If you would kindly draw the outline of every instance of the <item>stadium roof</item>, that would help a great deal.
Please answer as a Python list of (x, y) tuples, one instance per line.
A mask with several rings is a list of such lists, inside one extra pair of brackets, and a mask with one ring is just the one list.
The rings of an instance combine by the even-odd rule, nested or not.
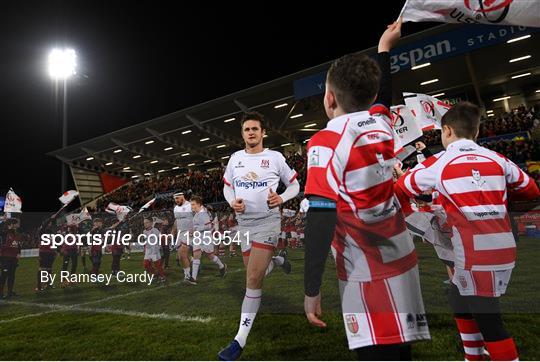
[[(144, 175), (195, 167), (208, 167), (226, 163), (226, 158), (234, 151), (242, 147), (238, 120), (244, 110), (255, 110), (265, 114), (269, 124), (265, 146), (272, 148), (286, 147), (290, 143), (302, 144), (317, 130), (324, 126), (327, 121), (322, 104), (322, 93), (324, 89), (324, 72), (329, 68), (330, 62), (293, 74), (138, 124), (48, 153), (73, 167), (125, 175)], [(400, 41), (393, 63), (394, 104), (401, 103), (401, 91), (419, 92), (435, 95), (443, 93), (440, 98), (451, 98), (482, 103), (489, 109), (502, 109), (502, 102), (492, 100), (503, 96), (532, 97), (540, 99), (540, 63), (540, 29), (508, 27), (504, 36), (499, 27), (481, 26), (460, 26), (445, 24), (405, 37)], [(362, 51), (369, 55), (376, 53), (376, 46)], [(411, 71), (411, 65), (422, 65), (428, 63), (432, 64)], [(439, 81), (421, 85), (421, 83), (435, 79)], [(507, 40), (523, 38), (518, 41), (507, 43)], [(511, 77), (531, 73), (521, 77)]]

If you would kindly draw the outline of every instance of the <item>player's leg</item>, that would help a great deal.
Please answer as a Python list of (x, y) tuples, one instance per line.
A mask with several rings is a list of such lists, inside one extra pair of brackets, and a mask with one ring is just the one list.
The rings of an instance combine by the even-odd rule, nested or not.
[(77, 249), (71, 249), (70, 252), (71, 268), (71, 274), (75, 274), (77, 270), (78, 262), (78, 254)]
[(83, 246), (82, 246), (79, 248), (81, 260), (81, 265), (82, 263), (84, 273), (86, 273), (87, 269), (86, 262), (86, 257), (87, 251), (85, 247)]
[(162, 258), (155, 260), (154, 265), (156, 266), (157, 272), (159, 276), (159, 280), (160, 282), (164, 282), (165, 280), (165, 275), (162, 262)]
[(45, 263), (45, 253), (40, 252), (38, 256), (38, 266), (36, 282), (36, 286), (35, 291), (39, 292), (40, 291), (42, 290), (41, 279), (41, 274), (45, 269), (44, 265)]
[(223, 277), (226, 273), (227, 269), (227, 265), (221, 261), (221, 260), (214, 252), (210, 252), (208, 249), (209, 252), (205, 252), (209, 260), (218, 266), (220, 272), (220, 276)]
[(18, 261), (17, 258), (8, 258), (9, 260), (8, 265), (7, 286), (7, 297), (17, 296), (16, 295), (13, 290), (14, 288), (15, 279), (15, 275), (16, 269), (18, 265)]
[(193, 253), (192, 268), (191, 277), (196, 281), (197, 279), (201, 261), (202, 249), (201, 251), (200, 245), (195, 245), (193, 248)]
[(484, 338), (474, 317), (469, 308), (469, 305), (465, 297), (461, 296), (459, 291), (455, 284), (451, 283), (448, 292), (448, 297), (449, 303), (454, 313), (454, 319), (461, 338), (464, 351), (465, 360), (471, 361), (478, 360), (484, 360), (484, 349), (485, 347)]
[(188, 245), (183, 243), (182, 243), (178, 249), (178, 257), (181, 263), (184, 273), (184, 277), (188, 279), (191, 275), (190, 274), (190, 264), (188, 255), (189, 249)]
[(0, 299), (4, 299), (4, 288), (7, 281), (8, 272), (8, 268), (7, 261), (6, 262), (7, 257), (4, 257), (0, 256)]
[(504, 327), (500, 310), (499, 297), (487, 297), (469, 296), (464, 298), (466, 298), (473, 316), (484, 339), (485, 347), (489, 353), (491, 360), (495, 361), (502, 360), (517, 360), (519, 357), (516, 345), (513, 339)]
[(153, 268), (151, 259), (144, 259), (143, 262), (143, 266), (146, 272), (149, 274), (153, 275), (155, 272)]

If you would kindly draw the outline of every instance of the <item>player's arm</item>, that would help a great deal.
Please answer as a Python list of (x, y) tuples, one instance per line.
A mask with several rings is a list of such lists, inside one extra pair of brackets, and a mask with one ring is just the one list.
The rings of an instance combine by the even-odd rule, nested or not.
[[(436, 159), (433, 155), (428, 164), (426, 159), (423, 164), (418, 164), (415, 168), (398, 179), (395, 185), (407, 196), (410, 198), (415, 198), (420, 197), (424, 192), (432, 190), (436, 185), (436, 173), (435, 166), (436, 162), (431, 163), (432, 160), (436, 161)], [(429, 167), (424, 165), (429, 164)]]
[(540, 197), (540, 191), (535, 181), (531, 178), (513, 162), (510, 160), (506, 159), (506, 169), (505, 167), (506, 181), (508, 186), (510, 198), (514, 200), (533, 200)]
[(378, 94), (374, 104), (380, 104), (384, 106), (388, 109), (390, 109), (392, 102), (392, 82), (389, 51), (397, 44), (401, 36), (401, 19), (399, 19), (388, 26), (386, 30), (382, 35), (379, 41), (378, 48), (378, 53), (376, 56), (376, 60), (379, 66), (381, 73), (381, 75)]
[(282, 194), (278, 194), (271, 189), (270, 190), (268, 200), (268, 206), (271, 208), (278, 206), (292, 199), (299, 193), (300, 187), (298, 180), (294, 179), (286, 188)]

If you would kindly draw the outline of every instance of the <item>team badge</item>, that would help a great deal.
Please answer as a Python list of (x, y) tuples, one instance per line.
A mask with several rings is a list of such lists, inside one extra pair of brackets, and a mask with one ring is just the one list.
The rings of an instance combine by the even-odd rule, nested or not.
[(346, 314), (345, 316), (346, 324), (348, 329), (352, 334), (356, 334), (358, 332), (359, 328), (358, 322), (355, 314)]
[(479, 170), (473, 169), (472, 170), (472, 175), (473, 179), (472, 183), (474, 184), (480, 189), (482, 188), (486, 181), (482, 179), (482, 177)]
[(262, 161), (261, 159), (261, 163), (260, 167), (263, 168), (269, 168), (269, 160), (267, 160), (263, 159)]
[(310, 151), (309, 153), (308, 160), (308, 166), (319, 166), (319, 150), (317, 147), (313, 147)]

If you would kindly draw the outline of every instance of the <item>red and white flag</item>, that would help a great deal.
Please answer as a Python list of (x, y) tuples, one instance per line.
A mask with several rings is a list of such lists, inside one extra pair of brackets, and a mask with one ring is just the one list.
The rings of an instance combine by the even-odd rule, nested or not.
[(128, 206), (124, 206), (116, 204), (111, 202), (112, 203), (109, 203), (105, 210), (108, 213), (117, 215), (116, 216), (119, 221), (123, 221), (127, 215), (128, 213), (132, 211), (132, 208)]
[(67, 205), (73, 201), (79, 194), (77, 191), (73, 190), (69, 190), (65, 192), (59, 197), (60, 202), (65, 205)]
[(156, 200), (156, 198), (153, 198), (140, 208), (139, 213), (144, 211), (150, 207)]
[(6, 195), (5, 199), (4, 212), (7, 213), (11, 212), (16, 213), (21, 213), (22, 211), (22, 201), (20, 197), (10, 188), (10, 189)]
[(395, 135), (399, 138), (400, 142), (403, 147), (414, 141), (423, 135), (422, 130), (413, 114), (410, 109), (403, 105), (400, 105), (391, 107), (392, 119), (393, 124), (393, 128)]
[(452, 107), (446, 103), (426, 94), (404, 92), (403, 95), (406, 107), (410, 109), (412, 113), (416, 118), (417, 123), (418, 123), (423, 131), (434, 129), (441, 129), (441, 122), (442, 116)]
[(91, 217), (86, 207), (79, 213), (75, 213), (71, 214), (65, 216), (67, 224), (68, 225), (77, 225), (81, 222), (85, 220), (91, 220)]
[(497, 25), (513, 25), (533, 27), (540, 27), (540, 2), (536, 0), (407, 0), (401, 12), (404, 22), (410, 21), (417, 22), (428, 21), (452, 23), (478, 24)]

